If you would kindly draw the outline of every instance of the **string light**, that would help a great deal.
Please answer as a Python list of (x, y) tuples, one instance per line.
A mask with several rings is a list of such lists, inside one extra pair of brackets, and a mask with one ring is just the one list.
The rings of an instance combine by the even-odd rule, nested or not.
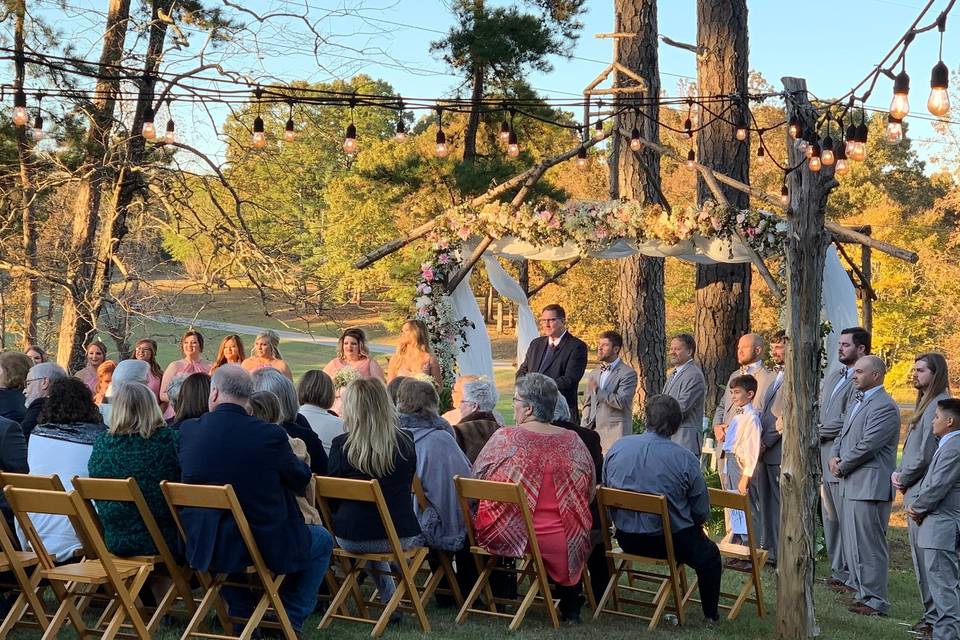
[(864, 121), (865, 115), (861, 110), (861, 123), (856, 127), (855, 144), (852, 151), (846, 155), (852, 160), (863, 161), (866, 157), (866, 144), (868, 136), (868, 129)]
[(354, 109), (356, 102), (356, 98), (352, 96), (349, 103), (350, 111), (350, 123), (346, 129), (344, 141), (342, 147), (343, 150), (346, 154), (351, 155), (356, 153), (358, 149), (357, 138), (357, 130), (354, 121)]
[(395, 133), (395, 139), (397, 142), (401, 142), (405, 141), (407, 135), (406, 131), (406, 127), (401, 115), (398, 119), (396, 126)]
[(758, 147), (757, 156), (757, 162), (763, 165), (765, 158), (765, 149), (762, 140)]
[(842, 176), (849, 172), (846, 150), (846, 145), (842, 144), (836, 149), (835, 175)]
[(156, 131), (154, 123), (155, 116), (151, 105), (148, 103), (144, 110), (143, 123), (141, 130), (141, 134), (144, 139), (151, 141), (156, 140)]
[(856, 143), (857, 129), (856, 125), (851, 122), (846, 131), (846, 141), (844, 145), (844, 157), (848, 156), (852, 153)]
[(286, 143), (290, 143), (294, 142), (296, 138), (295, 125), (293, 118), (293, 101), (289, 99), (289, 112), (288, 119), (285, 124), (284, 136), (283, 138)]
[(827, 134), (823, 141), (821, 154), (820, 155), (823, 166), (831, 166), (835, 163), (834, 142), (830, 134), (830, 121), (828, 118), (827, 123)]
[(687, 155), (686, 166), (688, 169), (692, 169), (695, 167), (696, 157), (695, 151), (692, 149), (690, 149)]
[(691, 117), (693, 105), (693, 101), (688, 98), (687, 103), (688, 109), (687, 116), (683, 124), (683, 127), (687, 137), (692, 139), (693, 135), (692, 128), (692, 121)]
[(939, 19), (937, 25), (940, 33), (939, 60), (932, 70), (931, 75), (931, 91), (927, 103), (927, 107), (930, 113), (938, 117), (943, 117), (949, 112), (950, 106), (948, 89), (949, 83), (949, 70), (942, 58), (942, 49), (946, 15), (942, 14)]
[(903, 134), (902, 119), (890, 116), (885, 130), (885, 140), (888, 144), (895, 145), (899, 144), (903, 138)]
[(267, 141), (264, 130), (264, 122), (261, 116), (258, 114), (253, 123), (252, 143), (254, 147), (259, 149), (266, 147)]
[[(505, 119), (501, 124), (499, 135), (499, 140), (504, 144), (508, 144), (511, 132), (509, 123)], [(598, 119), (597, 126), (600, 127), (600, 123)]]
[(790, 118), (788, 126), (788, 132), (790, 137), (795, 140), (799, 137), (800, 133), (800, 122), (796, 115)]
[(436, 158), (446, 158), (449, 152), (445, 134), (442, 128), (442, 109), (438, 107), (436, 110), (438, 118), (438, 131), (436, 135), (435, 152)]
[(901, 120), (909, 114), (909, 101), (908, 99), (910, 79), (904, 68), (894, 79), (894, 96), (891, 103), (889, 111), (890, 115), (894, 118), (901, 119)]
[(578, 150), (576, 157), (576, 166), (581, 169), (587, 168), (588, 164), (588, 160), (587, 151), (585, 147), (581, 146)]
[(634, 127), (631, 132), (630, 141), (630, 146), (631, 150), (635, 151), (639, 151), (642, 146), (640, 140), (640, 134), (638, 128)]
[(32, 133), (33, 141), (38, 142), (43, 138), (43, 119), (41, 113), (41, 106), (42, 94), (37, 94), (37, 112), (34, 120)]
[(809, 146), (810, 152), (808, 163), (809, 169), (813, 172), (818, 172), (822, 169), (821, 149), (818, 143), (815, 142)]
[(781, 204), (785, 207), (789, 205), (790, 200), (789, 195), (789, 191), (786, 182), (786, 178), (784, 178), (780, 194), (780, 198)]
[(738, 118), (736, 125), (736, 129), (735, 134), (736, 139), (741, 142), (746, 140), (748, 135), (747, 126), (746, 122), (742, 114)]
[(168, 119), (166, 126), (164, 138), (164, 143), (167, 145), (172, 145), (176, 141), (175, 126), (172, 117), (171, 104), (171, 100), (167, 99)]
[(12, 119), (15, 126), (25, 126), (28, 120), (26, 96), (22, 89), (17, 89), (14, 95), (14, 107)]
[(516, 132), (511, 129), (511, 131), (508, 140), (507, 152), (508, 156), (513, 157), (518, 157), (520, 152)]

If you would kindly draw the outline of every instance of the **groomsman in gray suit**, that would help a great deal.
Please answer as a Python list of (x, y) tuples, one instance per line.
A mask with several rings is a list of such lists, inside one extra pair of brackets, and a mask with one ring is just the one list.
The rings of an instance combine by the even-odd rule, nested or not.
[[(950, 397), (948, 385), (949, 381), (947, 363), (943, 355), (936, 353), (924, 353), (916, 357), (913, 372), (913, 383), (918, 392), (916, 405), (912, 415), (908, 419), (908, 429), (903, 448), (900, 465), (891, 477), (894, 488), (903, 493), (903, 506), (908, 511), (919, 495), (921, 483), (937, 448), (936, 438), (933, 432), (933, 423), (939, 401)], [(908, 519), (908, 530), (912, 558), (924, 609), (923, 616), (913, 628), (915, 632), (930, 634), (937, 617), (937, 611), (930, 593), (923, 558), (923, 550), (919, 547), (917, 538), (919, 526), (916, 521)]]
[(852, 380), (854, 365), (859, 358), (870, 354), (870, 333), (859, 327), (842, 329), (838, 343), (838, 359), (843, 367), (827, 376), (822, 383), (819, 405), (820, 411), (818, 430), (820, 445), (821, 469), (823, 475), (821, 489), (821, 507), (825, 544), (831, 564), (831, 575), (826, 581), (827, 586), (835, 592), (854, 591), (848, 567), (843, 555), (843, 546), (841, 540), (841, 506), (840, 479), (831, 472), (829, 463), (834, 442), (841, 431), (849, 400), (854, 391)]
[(694, 337), (689, 334), (680, 334), (672, 338), (669, 349), (669, 355), (674, 368), (662, 392), (676, 399), (680, 406), (682, 414), (682, 421), (678, 430), (671, 438), (672, 441), (682, 446), (699, 458), (701, 453), (705, 396), (705, 380), (701, 369), (693, 360), (696, 347)]
[(928, 588), (935, 606), (936, 614), (932, 627), (933, 640), (954, 640), (960, 637), (960, 571), (958, 535), (960, 531), (960, 436), (960, 399), (946, 399), (938, 402), (932, 429), (939, 442), (915, 500), (908, 511), (908, 515), (919, 524), (918, 545), (922, 550)]
[(864, 356), (854, 365), (853, 384), (857, 390), (848, 410), (841, 433), (834, 442), (830, 464), (831, 473), (840, 478), (842, 545), (856, 593), (856, 602), (848, 609), (852, 612), (870, 616), (887, 616), (890, 604), (887, 598), (889, 558), (886, 536), (893, 496), (890, 478), (895, 466), (900, 426), (899, 407), (883, 388), (886, 368), (882, 360), (874, 356)]
[(788, 340), (784, 331), (780, 329), (771, 340), (770, 354), (775, 366), (775, 377), (767, 390), (760, 419), (762, 425), (760, 462), (754, 475), (754, 479), (760, 506), (761, 545), (768, 550), (768, 562), (775, 566), (777, 561), (781, 496), (780, 491), (780, 470), (782, 457), (783, 403), (783, 368)]
[(619, 357), (622, 346), (622, 336), (613, 330), (601, 333), (598, 340), (597, 355), (601, 365), (588, 374), (584, 411), (581, 420), (581, 427), (592, 429), (599, 433), (603, 451), (609, 451), (610, 447), (621, 437), (632, 433), (632, 409), (638, 383), (637, 373)]

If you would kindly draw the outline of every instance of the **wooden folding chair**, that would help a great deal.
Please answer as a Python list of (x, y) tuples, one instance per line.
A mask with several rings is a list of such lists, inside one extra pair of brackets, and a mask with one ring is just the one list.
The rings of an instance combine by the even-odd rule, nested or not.
[[(594, 612), (594, 619), (605, 613), (649, 621), (648, 628), (653, 629), (657, 627), (671, 599), (679, 624), (683, 624), (685, 619), (683, 605), (685, 575), (675, 556), (668, 506), (665, 496), (599, 487), (597, 494), (598, 506), (610, 574), (609, 580), (599, 603)], [(610, 509), (620, 509), (653, 515), (660, 518), (665, 542), (666, 555), (664, 559), (627, 553), (614, 546), (611, 534), (611, 519)], [(632, 605), (643, 610), (653, 609), (649, 615), (629, 612), (624, 609), (624, 605)], [(623, 596), (621, 591), (652, 596), (650, 601)], [(666, 574), (642, 568), (649, 565), (664, 566), (669, 570)], [(634, 586), (634, 580), (655, 585), (655, 591)], [(621, 575), (628, 578), (627, 584), (620, 584)], [(612, 599), (613, 607), (607, 608), (607, 602)]]
[[(436, 569), (432, 569), (429, 564), (429, 559), (423, 568), (429, 573), (424, 583), (421, 600), (425, 608), (435, 592), (453, 597), (458, 608), (463, 605), (463, 598), (453, 566), (450, 552), (434, 549), (430, 551), (438, 560), (440, 566)], [(412, 487), (414, 495), (421, 510), (425, 510), (429, 505), (419, 476), (415, 475)], [(437, 590), (440, 584), (445, 576), (449, 587)]]
[[(746, 522), (748, 545), (730, 543), (733, 533), (727, 533), (718, 545), (722, 558), (741, 561), (745, 566), (727, 565), (725, 569), (747, 574), (738, 593), (721, 592), (721, 601), (720, 608), (729, 610), (728, 619), (733, 620), (738, 616), (745, 602), (756, 604), (758, 617), (763, 617), (765, 613), (761, 576), (760, 572), (767, 559), (768, 551), (758, 547), (754, 531), (749, 496), (735, 492), (712, 488), (708, 488), (710, 503), (712, 508), (723, 508), (743, 511)], [(685, 601), (701, 602), (691, 596), (698, 584), (695, 578), (685, 594)], [(732, 605), (724, 604), (723, 599), (734, 601)]]
[[(7, 585), (20, 591), (17, 598), (0, 626), (0, 638), (5, 638), (15, 627), (28, 624), (22, 620), (28, 612), (34, 616), (29, 625), (39, 627), (43, 632), (49, 625), (48, 615), (44, 609), (40, 583), (39, 558), (31, 551), (20, 551), (14, 541), (15, 537), (5, 518), (0, 517), (0, 573), (12, 573), (15, 580), (15, 585)], [(28, 572), (32, 567), (34, 571)]]
[[(296, 640), (296, 635), (278, 593), (286, 575), (274, 574), (266, 565), (232, 485), (195, 485), (162, 481), (160, 485), (181, 535), (185, 541), (186, 536), (179, 510), (183, 508), (211, 509), (227, 512), (234, 520), (252, 562), (244, 571), (246, 575), (256, 578), (260, 585), (229, 581), (229, 573), (213, 574), (193, 567), (204, 590), (204, 594), (180, 640), (186, 640), (192, 637), (249, 640), (258, 626), (279, 629), (287, 640)], [(225, 585), (261, 591), (262, 595), (247, 620), (228, 615), (220, 592)], [(201, 630), (207, 615), (212, 608), (217, 614), (223, 627), (222, 634), (211, 634)], [(239, 636), (229, 635), (234, 624), (245, 624)], [(277, 622), (263, 620), (269, 610), (276, 614)]]
[[(76, 491), (62, 492), (18, 488), (9, 485), (4, 491), (9, 504), (31, 547), (38, 556), (40, 577), (49, 582), (60, 604), (45, 630), (41, 640), (56, 638), (68, 617), (78, 636), (83, 637), (99, 631), (103, 640), (112, 640), (125, 627), (130, 626), (137, 637), (148, 640), (151, 636), (135, 604), (140, 591), (153, 568), (153, 563), (148, 561), (117, 559), (108, 552), (97, 527), (87, 507)], [(77, 531), (77, 535), (85, 543), (85, 558), (78, 562), (58, 566), (47, 552), (29, 516), (30, 513), (66, 516)], [(101, 589), (112, 602), (94, 628), (87, 627), (75, 602), (88, 597), (90, 589)]]
[(47, 475), (36, 475), (6, 472), (0, 472), (0, 489), (10, 486), (23, 489), (30, 489), (52, 491), (65, 491), (64, 486), (57, 474)]
[[(188, 619), (196, 612), (197, 605), (192, 595), (189, 581), (193, 570), (178, 563), (163, 535), (155, 518), (134, 478), (118, 479), (107, 479), (74, 477), (72, 481), (73, 487), (88, 504), (92, 511), (96, 513), (94, 501), (107, 501), (133, 503), (157, 550), (156, 554), (135, 557), (129, 559), (149, 561), (155, 565), (155, 569), (162, 568), (171, 582), (158, 604), (147, 625), (151, 633), (155, 632), (166, 614), (178, 614)], [(183, 608), (174, 608), (178, 603), (182, 603)]]
[[(413, 547), (406, 550), (402, 548), (378, 481), (374, 480), (367, 481), (315, 476), (317, 503), (325, 522), (329, 524), (331, 533), (336, 541), (330, 500), (347, 500), (375, 504), (392, 551), (380, 553), (358, 553), (346, 551), (338, 546), (334, 546), (333, 555), (344, 571), (344, 577), (318, 628), (323, 629), (329, 627), (334, 618), (366, 623), (374, 625), (371, 637), (380, 637), (389, 623), (390, 617), (399, 607), (404, 596), (408, 595), (410, 606), (424, 632), (431, 632), (431, 627), (424, 609), (423, 599), (415, 583), (415, 576), (425, 561), (428, 554), (427, 547)], [(378, 571), (366, 566), (368, 562), (386, 562), (391, 564), (391, 569), (385, 573), (398, 579), (397, 589), (386, 604), (362, 599), (357, 578), (362, 571), (373, 573)], [(352, 616), (344, 613), (343, 608), (347, 600), (352, 597), (358, 603), (359, 616)], [(367, 606), (384, 607), (377, 619), (367, 614)]]
[[(518, 629), (532, 605), (544, 606), (553, 627), (559, 628), (559, 621), (546, 570), (541, 556), (525, 491), (520, 484), (486, 481), (455, 476), (454, 478), (467, 530), (471, 552), (476, 560), (479, 576), (455, 619), (458, 624), (462, 624), (470, 613), (474, 613), (511, 619), (509, 630)], [(481, 500), (516, 505), (520, 511), (523, 518), (528, 538), (528, 550), (518, 561), (515, 570), (498, 566), (499, 556), (493, 554), (477, 544), (477, 537), (470, 505), (470, 500)], [(490, 587), (490, 579), (494, 572), (516, 573), (518, 586), (526, 579), (531, 580), (528, 589), (522, 599), (495, 598)], [(495, 604), (519, 605), (514, 615), (497, 611)], [(487, 610), (472, 607), (482, 592), (488, 606)]]

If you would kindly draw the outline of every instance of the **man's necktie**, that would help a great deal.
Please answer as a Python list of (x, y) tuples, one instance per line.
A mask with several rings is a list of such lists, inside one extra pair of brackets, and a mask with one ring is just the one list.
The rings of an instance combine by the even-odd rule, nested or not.
[(601, 362), (599, 368), (600, 372), (603, 373), (609, 370), (611, 368), (610, 367), (609, 363), (603, 362)]
[(855, 395), (855, 401), (859, 403), (863, 401), (865, 393), (862, 391), (858, 390)]
[(846, 380), (848, 374), (848, 370), (847, 368), (843, 368), (841, 374), (841, 380)]

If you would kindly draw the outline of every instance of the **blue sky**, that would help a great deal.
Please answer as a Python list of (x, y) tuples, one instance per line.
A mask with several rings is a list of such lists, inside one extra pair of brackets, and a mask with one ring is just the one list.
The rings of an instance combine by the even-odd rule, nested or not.
[[(448, 97), (462, 82), (429, 52), (429, 42), (440, 37), (452, 23), (449, 4), (440, 0), (409, 0), (362, 2), (355, 0), (306, 0), (314, 17), (337, 13), (317, 24), (336, 46), (323, 48), (316, 59), (309, 52), (310, 38), (297, 21), (260, 30), (261, 57), (231, 46), (221, 53), (224, 66), (257, 77), (268, 75), (287, 81), (299, 80), (324, 81), (360, 72), (389, 81), (400, 94), (421, 97)], [(750, 69), (758, 71), (778, 89), (782, 75), (804, 76), (812, 93), (824, 99), (844, 93), (878, 63), (926, 4), (926, 0), (810, 0), (800, 3), (777, 0), (756, 0), (749, 2)], [(530, 81), (543, 95), (560, 98), (577, 97), (611, 57), (611, 41), (594, 38), (592, 34), (613, 31), (613, 0), (589, 0), (583, 20), (585, 26), (571, 60), (555, 59), (553, 73), (535, 73)], [(937, 60), (938, 33), (934, 30), (917, 37), (906, 58), (911, 82), (911, 115), (924, 115), (931, 68)], [(53, 0), (40, 1), (45, 16), (55, 18), (66, 32), (76, 31), (81, 55), (95, 59), (100, 47), (95, 38), (97, 17), (84, 14), (79, 8), (103, 5), (95, 0), (69, 0), (66, 13), (52, 8)], [(660, 0), (658, 32), (676, 40), (692, 43), (696, 40), (696, 0)], [(696, 78), (694, 54), (660, 44), (660, 66), (664, 91), (675, 95), (679, 80)], [(175, 106), (178, 130), (215, 156), (222, 150), (207, 115)], [(925, 121), (911, 117), (910, 136), (926, 147), (922, 155), (936, 154), (944, 142)], [(960, 54), (960, 13), (948, 19), (943, 58), (955, 72)], [(303, 7), (305, 0), (250, 0), (241, 4), (257, 12)], [(881, 77), (868, 105), (884, 109), (889, 105), (892, 81)], [(948, 0), (936, 0), (922, 23), (931, 22)], [(191, 56), (201, 42), (191, 31)], [(369, 48), (379, 49), (386, 55), (362, 53)], [(213, 118), (222, 120), (223, 110), (214, 110)]]

